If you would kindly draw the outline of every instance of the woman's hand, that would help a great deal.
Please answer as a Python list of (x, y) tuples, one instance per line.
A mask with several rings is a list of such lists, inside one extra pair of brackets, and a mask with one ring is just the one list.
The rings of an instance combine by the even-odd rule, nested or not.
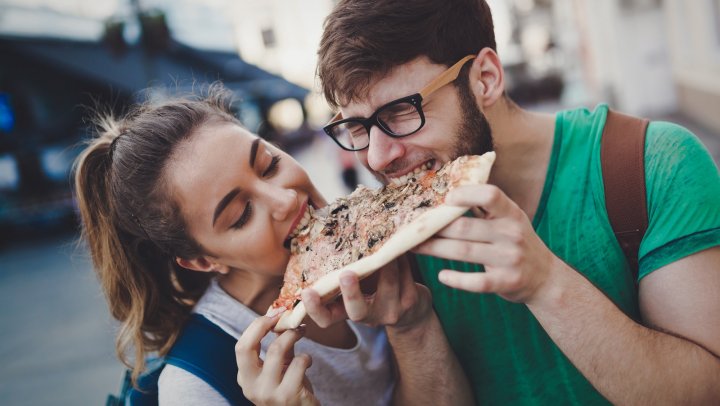
[(260, 357), (261, 340), (272, 328), (277, 322), (277, 315), (271, 317), (263, 316), (253, 321), (237, 342), (235, 349), (238, 368), (237, 382), (241, 387), (246, 398), (257, 405), (320, 405), (314, 395), (310, 383), (304, 373), (312, 364), (311, 356), (304, 354), (294, 355), (294, 344), (304, 335), (304, 329), (288, 330), (279, 335), (269, 347), (264, 362)]

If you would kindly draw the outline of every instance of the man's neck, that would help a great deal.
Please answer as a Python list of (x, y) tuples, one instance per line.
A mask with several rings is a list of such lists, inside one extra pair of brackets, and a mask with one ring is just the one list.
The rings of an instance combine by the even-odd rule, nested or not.
[(493, 139), (497, 156), (489, 182), (498, 186), (525, 211), (531, 221), (537, 209), (545, 180), (554, 138), (555, 122), (555, 115), (534, 113), (509, 104), (503, 101), (485, 111), (493, 132)]

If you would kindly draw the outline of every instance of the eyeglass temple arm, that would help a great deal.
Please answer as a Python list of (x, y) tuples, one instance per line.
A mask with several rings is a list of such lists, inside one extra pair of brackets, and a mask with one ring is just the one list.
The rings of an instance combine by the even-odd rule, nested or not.
[[(441, 87), (451, 82), (456, 79), (460, 71), (466, 62), (476, 57), (475, 55), (468, 55), (460, 60), (442, 74), (427, 85), (419, 92), (423, 98), (430, 94)], [(329, 122), (330, 123), (343, 119), (342, 113), (338, 112)]]
[(436, 90), (455, 80), (458, 76), (460, 71), (466, 62), (476, 57), (473, 55), (468, 55), (460, 60), (442, 74), (435, 79), (427, 85), (419, 92), (424, 98)]
[(339, 110), (335, 116), (327, 123), (334, 123), (334, 122), (342, 119), (343, 117), (341, 112)]

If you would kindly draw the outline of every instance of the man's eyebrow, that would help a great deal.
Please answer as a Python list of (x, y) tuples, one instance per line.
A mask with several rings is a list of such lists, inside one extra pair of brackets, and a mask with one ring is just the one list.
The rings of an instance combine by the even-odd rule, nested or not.
[(256, 138), (253, 142), (251, 146), (249, 159), (250, 167), (253, 168), (257, 153), (258, 147), (260, 142), (260, 138)]
[(213, 218), (213, 227), (215, 226), (215, 222), (222, 212), (229, 204), (240, 192), (240, 188), (235, 188), (222, 198), (216, 207)]

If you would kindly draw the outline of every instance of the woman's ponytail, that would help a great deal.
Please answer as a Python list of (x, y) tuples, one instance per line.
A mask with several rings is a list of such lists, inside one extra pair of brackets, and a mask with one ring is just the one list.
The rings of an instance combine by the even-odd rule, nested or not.
[(83, 224), (82, 235), (87, 242), (100, 283), (109, 305), (111, 315), (121, 323), (115, 347), (119, 358), (133, 369), (133, 378), (143, 371), (146, 354), (154, 352), (163, 355), (169, 351), (191, 311), (209, 284), (212, 274), (187, 270), (177, 265), (176, 258), (196, 258), (204, 254), (202, 249), (188, 234), (186, 225), (164, 179), (164, 170), (176, 147), (191, 136), (197, 128), (207, 122), (220, 120), (239, 124), (229, 110), (231, 94), (220, 85), (209, 86), (207, 97), (200, 99), (176, 99), (153, 104), (148, 103), (136, 106), (119, 121), (106, 114), (95, 120), (97, 134), (75, 163), (75, 186), (80, 215)]
[[(133, 320), (132, 301), (140, 292), (134, 280), (128, 277), (128, 270), (134, 266), (121, 239), (124, 232), (117, 227), (116, 212), (111, 194), (112, 147), (120, 132), (120, 124), (111, 116), (100, 117), (97, 123), (97, 136), (77, 159), (75, 169), (75, 191), (82, 224), (82, 238), (87, 242), (97, 276), (109, 305), (111, 316), (121, 322), (121, 331), (118, 337), (116, 346), (119, 358), (130, 367), (127, 357), (127, 351), (134, 341), (129, 332), (133, 330), (132, 325), (138, 325), (141, 320)], [(135, 349), (135, 361), (145, 359), (140, 352), (142, 345)]]

